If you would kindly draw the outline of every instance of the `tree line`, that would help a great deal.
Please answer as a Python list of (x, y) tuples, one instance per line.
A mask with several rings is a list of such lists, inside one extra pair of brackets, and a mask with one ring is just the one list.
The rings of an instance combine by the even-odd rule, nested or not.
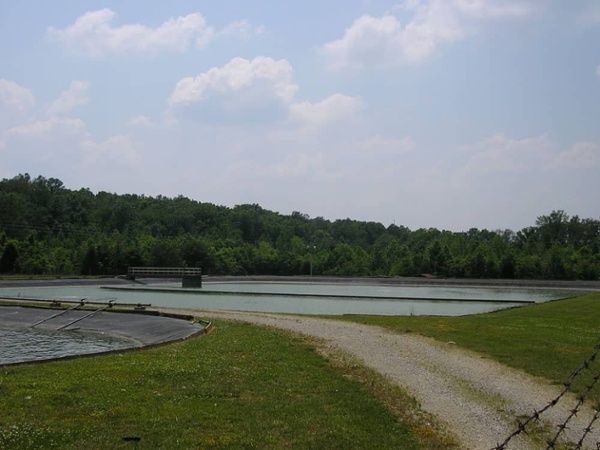
[(406, 227), (347, 219), (331, 221), (320, 217), (312, 218), (299, 212), (285, 215), (263, 209), (258, 204), (244, 204), (231, 208), (197, 201), (181, 196), (173, 198), (102, 192), (95, 194), (88, 189), (69, 190), (58, 179), (39, 176), (33, 179), (27, 173), (0, 181), (0, 273), (60, 275), (125, 275), (128, 266), (202, 267), (204, 274), (241, 275), (308, 275), (311, 271), (315, 275), (360, 276), (418, 276), (424, 274), (446, 277), (598, 280), (600, 276), (600, 220), (570, 216), (561, 210), (539, 217), (534, 225), (515, 232), (511, 230), (481, 230), (474, 228), (464, 232), (441, 231), (434, 228), (411, 230)]

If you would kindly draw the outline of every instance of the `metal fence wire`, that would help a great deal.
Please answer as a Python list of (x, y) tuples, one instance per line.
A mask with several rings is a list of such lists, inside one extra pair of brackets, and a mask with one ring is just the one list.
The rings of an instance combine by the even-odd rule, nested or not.
[[(560, 394), (539, 410), (535, 410), (530, 416), (523, 420), (517, 420), (517, 429), (512, 433), (501, 443), (490, 450), (505, 450), (509, 448), (508, 445), (513, 438), (521, 434), (528, 434), (528, 426), (535, 422), (540, 422), (542, 414), (557, 405), (560, 400), (569, 392), (575, 380), (584, 373), (592, 370), (592, 364), (598, 357), (600, 353), (600, 341), (594, 348), (594, 352), (575, 370), (563, 384), (563, 388)], [(600, 368), (597, 373), (595, 373), (591, 381), (585, 388), (583, 393), (577, 397), (578, 401), (575, 407), (569, 411), (563, 422), (558, 425), (556, 433), (546, 441), (547, 446), (545, 450), (558, 450), (558, 439), (568, 427), (569, 423), (581, 410), (584, 403), (600, 380)], [(600, 423), (600, 405), (595, 405), (595, 412), (588, 424), (582, 431), (582, 435), (574, 448), (576, 450), (581, 450), (585, 440), (596, 422)], [(600, 442), (595, 442), (595, 449), (600, 450)]]

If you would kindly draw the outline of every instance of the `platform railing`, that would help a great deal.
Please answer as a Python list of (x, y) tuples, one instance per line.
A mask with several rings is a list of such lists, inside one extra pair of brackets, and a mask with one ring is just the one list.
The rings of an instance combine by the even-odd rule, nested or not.
[(201, 268), (195, 267), (128, 267), (128, 278), (134, 278), (138, 277), (151, 278), (157, 277), (160, 278), (171, 278), (194, 277), (200, 277), (202, 274)]

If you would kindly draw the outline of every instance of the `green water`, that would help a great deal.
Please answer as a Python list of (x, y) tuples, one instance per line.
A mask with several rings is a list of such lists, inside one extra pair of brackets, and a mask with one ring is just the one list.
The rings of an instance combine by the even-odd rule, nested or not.
[[(149, 303), (155, 306), (212, 310), (230, 310), (325, 315), (361, 314), (382, 315), (434, 315), (453, 316), (482, 313), (521, 305), (523, 301), (541, 302), (565, 297), (573, 293), (547, 289), (531, 289), (467, 287), (398, 286), (309, 283), (208, 283), (198, 290), (180, 288), (180, 283), (142, 286), (138, 284), (131, 286), (142, 290), (122, 289), (116, 290), (85, 286), (22, 288), (0, 288), (0, 296), (70, 300), (84, 299), (107, 302), (112, 299), (118, 303)], [(169, 289), (161, 293), (160, 289)]]

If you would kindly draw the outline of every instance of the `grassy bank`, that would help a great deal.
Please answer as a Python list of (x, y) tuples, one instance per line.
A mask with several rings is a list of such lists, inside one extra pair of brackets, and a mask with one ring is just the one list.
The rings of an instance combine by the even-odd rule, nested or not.
[[(594, 347), (600, 342), (600, 292), (575, 298), (545, 303), (480, 315), (456, 317), (420, 317), (348, 316), (343, 319), (361, 323), (384, 326), (398, 333), (417, 333), (446, 342), (452, 341), (460, 346), (474, 350), (510, 366), (521, 369), (531, 374), (545, 378), (560, 384), (594, 352)], [(600, 370), (600, 357), (586, 373), (578, 378), (574, 386), (575, 391), (581, 393), (586, 384), (590, 382), (592, 373), (598, 374)], [(600, 405), (600, 385), (591, 392), (591, 400)]]
[[(383, 380), (359, 367), (326, 359), (320, 355), (303, 339), (244, 324), (216, 322), (216, 332), (184, 342), (142, 351), (47, 363), (0, 367), (0, 448), (48, 449), (189, 448), (296, 448), (335, 449), (364, 448), (393, 449), (446, 448), (443, 442), (419, 422), (413, 425), (405, 424), (414, 419), (414, 405), (398, 389), (390, 389)], [(394, 414), (376, 397), (385, 398), (400, 407)]]

